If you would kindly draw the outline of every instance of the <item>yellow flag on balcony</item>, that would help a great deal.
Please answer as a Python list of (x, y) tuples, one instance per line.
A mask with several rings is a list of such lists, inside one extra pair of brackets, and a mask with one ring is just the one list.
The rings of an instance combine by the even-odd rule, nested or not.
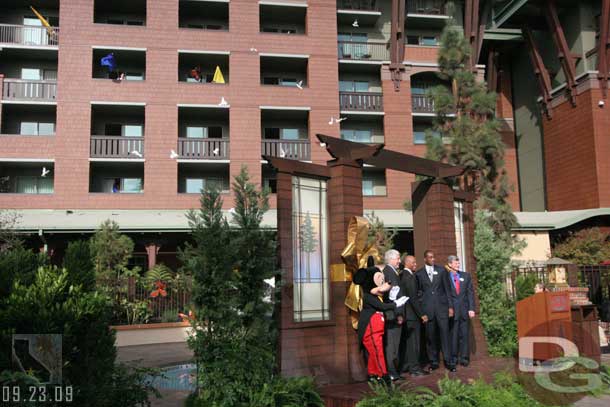
[(54, 30), (53, 29), (49, 23), (33, 6), (30, 6), (30, 8), (35, 15), (41, 22), (46, 29), (48, 33), (49, 36), (54, 36), (55, 34)]
[(224, 84), (225, 82), (224, 78), (219, 66), (217, 66), (215, 70), (214, 76), (212, 82), (215, 83), (220, 83)]

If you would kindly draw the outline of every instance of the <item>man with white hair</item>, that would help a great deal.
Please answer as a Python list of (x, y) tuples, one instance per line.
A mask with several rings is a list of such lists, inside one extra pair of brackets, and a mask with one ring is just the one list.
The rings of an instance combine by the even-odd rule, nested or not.
[[(388, 318), (386, 314), (386, 346), (385, 353), (388, 372), (392, 381), (396, 381), (400, 379), (400, 366), (399, 351), (402, 333), (402, 327), (404, 311), (404, 305), (394, 311), (394, 318)], [(385, 252), (385, 266), (383, 270), (385, 281), (389, 283), (393, 287), (393, 291), (386, 293), (384, 300), (387, 302), (405, 296), (400, 287), (400, 273), (399, 269), (400, 257), (400, 253), (396, 250), (392, 249)]]

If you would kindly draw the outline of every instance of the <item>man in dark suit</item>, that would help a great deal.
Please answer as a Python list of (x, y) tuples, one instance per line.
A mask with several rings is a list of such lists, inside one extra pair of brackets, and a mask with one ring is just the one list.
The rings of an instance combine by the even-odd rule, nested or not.
[(430, 363), (430, 370), (438, 369), (439, 365), (439, 341), (443, 356), (445, 367), (450, 371), (455, 372), (457, 368), (451, 362), (449, 322), (449, 318), (453, 316), (453, 309), (450, 305), (450, 301), (448, 285), (448, 273), (444, 268), (435, 265), (434, 253), (430, 250), (424, 251), (424, 260), (425, 264), (416, 274), (418, 285), (419, 299), (421, 302), (423, 313), (428, 316), (428, 321), (425, 326), (428, 358)]
[(469, 320), (475, 316), (474, 290), (470, 274), (459, 270), (460, 268), (460, 259), (456, 256), (449, 256), (447, 268), (449, 272), (449, 280), (451, 303), (454, 309), (454, 317), (450, 328), (451, 342), (451, 364), (456, 365), (458, 361), (463, 366), (468, 366), (469, 362)]
[[(385, 351), (388, 372), (392, 381), (400, 380), (399, 359), (399, 350), (401, 338), (404, 309), (404, 306), (397, 309), (394, 314), (394, 319), (386, 318)], [(400, 253), (396, 250), (387, 250), (384, 257), (386, 265), (383, 270), (385, 281), (389, 283), (393, 287), (399, 287), (398, 293), (394, 292), (394, 298), (389, 298), (390, 293), (386, 293), (384, 297), (384, 302), (390, 302), (405, 295), (400, 288), (400, 273), (399, 269), (400, 257)]]
[(403, 294), (411, 299), (406, 304), (404, 308), (404, 317), (402, 337), (403, 352), (402, 355), (402, 372), (407, 372), (414, 376), (421, 376), (429, 373), (422, 371), (420, 363), (420, 340), (421, 322), (426, 323), (429, 319), (423, 312), (417, 297), (418, 286), (415, 274), (417, 265), (415, 257), (410, 255), (405, 255), (403, 258), (404, 269), (401, 274), (400, 288)]

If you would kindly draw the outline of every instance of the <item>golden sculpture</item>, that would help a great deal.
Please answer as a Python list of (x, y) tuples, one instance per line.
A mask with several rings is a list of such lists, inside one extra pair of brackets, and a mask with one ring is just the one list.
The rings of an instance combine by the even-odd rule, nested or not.
[[(374, 256), (376, 263), (379, 261), (379, 253), (375, 243), (369, 243), (368, 235), (369, 233), (369, 222), (364, 217), (352, 217), (348, 226), (347, 244), (341, 254), (342, 259), (345, 265), (345, 272), (346, 276), (352, 277), (359, 268), (365, 268), (367, 264), (367, 260), (369, 256)], [(357, 330), (358, 324), (358, 318), (359, 314), (362, 309), (362, 296), (361, 287), (352, 282), (348, 290), (345, 301), (345, 305), (349, 308), (352, 321), (353, 328)]]

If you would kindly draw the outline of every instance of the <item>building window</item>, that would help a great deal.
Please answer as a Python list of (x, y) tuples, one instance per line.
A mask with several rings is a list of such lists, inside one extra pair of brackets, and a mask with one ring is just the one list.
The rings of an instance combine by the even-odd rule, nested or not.
[(281, 128), (282, 135), (281, 139), (286, 140), (298, 140), (299, 138), (299, 129), (293, 128), (283, 128), (282, 130)]
[(438, 41), (437, 37), (431, 36), (422, 36), (421, 41), (421, 45), (428, 46), (436, 46), (438, 45)]
[(187, 126), (186, 129), (186, 137), (189, 138), (204, 138), (204, 127), (195, 127)]
[(34, 122), (21, 122), (20, 127), (20, 135), (42, 135), (40, 136), (55, 135), (54, 123)]
[(361, 130), (345, 129), (341, 129), (341, 138), (350, 141), (364, 143), (372, 143), (372, 130)]
[(321, 321), (330, 319), (329, 302), (328, 263), (327, 213), (326, 204), (326, 181), (301, 177), (292, 177), (293, 206), (292, 204), (293, 236), (293, 288), (294, 292), (293, 307), (293, 317), (295, 322)]
[(204, 190), (204, 179), (198, 178), (187, 178), (186, 181), (186, 193), (200, 193), (203, 188)]
[(140, 193), (142, 190), (142, 179), (140, 178), (122, 178), (121, 192), (128, 193)]
[(264, 138), (270, 140), (276, 140), (280, 139), (280, 128), (265, 128), (264, 131)]
[(467, 264), (466, 251), (466, 246), (464, 226), (464, 209), (463, 202), (459, 201), (454, 201), (454, 213), (455, 227), (456, 247), (456, 251), (461, 261), (461, 266), (463, 271), (466, 271)]
[(339, 87), (340, 92), (369, 92), (369, 81), (350, 81), (340, 80)]
[(18, 176), (16, 180), (16, 193), (33, 194), (49, 194), (53, 193), (53, 178), (30, 176)]
[(387, 192), (385, 176), (385, 172), (381, 171), (367, 171), (366, 168), (363, 172), (362, 187), (362, 192), (363, 196), (386, 196)]
[(122, 128), (122, 135), (126, 137), (142, 137), (143, 133), (143, 126), (139, 125), (123, 125)]
[(103, 180), (103, 185), (102, 192), (109, 193), (141, 193), (143, 185), (142, 178), (107, 178)]

